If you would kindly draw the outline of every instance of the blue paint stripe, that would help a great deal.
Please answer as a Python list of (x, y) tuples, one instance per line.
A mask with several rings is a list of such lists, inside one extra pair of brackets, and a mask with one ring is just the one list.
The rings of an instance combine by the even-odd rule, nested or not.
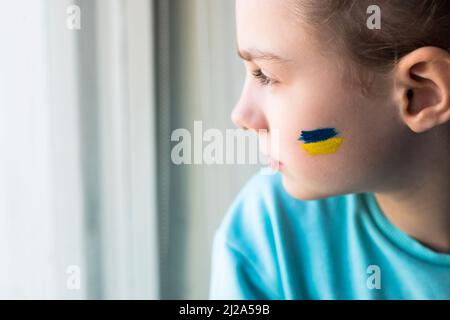
[(310, 131), (302, 131), (301, 135), (299, 139), (300, 140), (304, 141), (306, 143), (311, 143), (323, 141), (337, 136), (338, 134), (334, 128), (324, 128), (326, 129), (321, 129)]

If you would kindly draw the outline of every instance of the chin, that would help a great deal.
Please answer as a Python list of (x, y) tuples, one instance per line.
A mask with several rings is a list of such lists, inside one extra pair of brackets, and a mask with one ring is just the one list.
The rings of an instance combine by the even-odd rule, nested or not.
[(282, 181), (284, 188), (289, 195), (295, 198), (303, 201), (312, 200), (317, 200), (337, 195), (341, 193), (321, 192), (313, 190), (305, 185), (298, 181), (294, 181), (290, 178), (283, 176)]

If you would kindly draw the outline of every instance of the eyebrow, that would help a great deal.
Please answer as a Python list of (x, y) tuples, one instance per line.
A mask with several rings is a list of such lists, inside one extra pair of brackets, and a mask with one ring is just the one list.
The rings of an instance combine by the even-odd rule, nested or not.
[(287, 60), (273, 53), (267, 52), (262, 51), (257, 49), (253, 49), (239, 50), (238, 48), (238, 56), (242, 59), (246, 61), (256, 61), (261, 60), (279, 62), (287, 62)]

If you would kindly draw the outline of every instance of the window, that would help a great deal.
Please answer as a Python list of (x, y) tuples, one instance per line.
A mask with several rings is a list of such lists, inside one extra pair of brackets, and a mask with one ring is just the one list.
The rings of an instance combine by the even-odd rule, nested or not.
[(171, 160), (171, 133), (178, 128), (193, 130), (194, 121), (202, 121), (204, 128), (223, 130), (234, 127), (230, 120), (230, 112), (239, 95), (245, 71), (236, 54), (233, 0), (1, 0), (0, 5), (0, 178), (0, 298), (81, 299), (206, 299), (208, 293), (211, 244), (212, 238), (226, 210), (242, 184), (255, 170), (255, 166), (203, 165), (176, 166)]

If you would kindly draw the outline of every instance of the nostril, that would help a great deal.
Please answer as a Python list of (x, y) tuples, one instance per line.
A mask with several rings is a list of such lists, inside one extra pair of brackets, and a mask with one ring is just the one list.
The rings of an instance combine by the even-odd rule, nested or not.
[(414, 94), (412, 90), (408, 90), (407, 95), (408, 100), (411, 100), (413, 98)]

